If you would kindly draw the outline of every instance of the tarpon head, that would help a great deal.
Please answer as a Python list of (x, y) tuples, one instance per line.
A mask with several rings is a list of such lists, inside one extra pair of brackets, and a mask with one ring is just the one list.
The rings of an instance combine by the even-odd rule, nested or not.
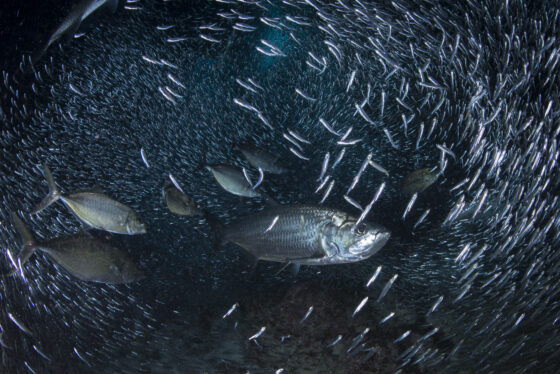
[(147, 228), (145, 223), (139, 215), (135, 214), (129, 214), (126, 221), (126, 229), (127, 233), (131, 235), (138, 234), (143, 234), (147, 232)]
[(327, 251), (330, 258), (330, 263), (336, 263), (357, 262), (368, 258), (375, 254), (386, 244), (390, 237), (391, 233), (383, 226), (365, 222), (362, 222), (356, 225), (356, 219), (349, 217), (345, 217), (333, 229), (330, 234), (325, 236), (323, 242), (328, 246), (329, 250)]

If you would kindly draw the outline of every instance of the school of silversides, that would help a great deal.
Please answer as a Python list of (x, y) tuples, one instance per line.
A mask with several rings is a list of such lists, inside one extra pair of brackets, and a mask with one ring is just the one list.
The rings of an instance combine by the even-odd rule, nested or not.
[(14, 45), (0, 76), (0, 372), (12, 373), (547, 373), (560, 372), (560, 235), (558, 149), (560, 130), (560, 3), (523, 1), (351, 0), (79, 0), (39, 6), (32, 14), (14, 10), (14, 27), (22, 36), (6, 33), (6, 40)]

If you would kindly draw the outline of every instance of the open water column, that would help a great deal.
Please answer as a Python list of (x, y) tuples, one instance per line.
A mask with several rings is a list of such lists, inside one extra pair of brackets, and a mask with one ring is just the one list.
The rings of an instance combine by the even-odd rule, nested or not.
[[(2, 60), (0, 90), (0, 372), (9, 373), (554, 373), (559, 371), (560, 288), (558, 136), (560, 132), (559, 76), (560, 44), (560, 6), (558, 2), (507, 1), (227, 0), (210, 1), (89, 0), (6, 3), (1, 13)], [(304, 205), (346, 213), (334, 216), (333, 224), (354, 223), (351, 235), (364, 234), (358, 220), (387, 229), (391, 237), (379, 252), (352, 263), (294, 267), (304, 259), (334, 258), (350, 249), (337, 239), (319, 241), (327, 253), (303, 253), (275, 263), (263, 245), (257, 262), (238, 244), (221, 242), (225, 231), (241, 219), (253, 219), (251, 227), (266, 227), (261, 236), (284, 228), (280, 214), (258, 221), (277, 205), (292, 207)], [(247, 161), (241, 151), (255, 146), (285, 171), (279, 175)], [(312, 227), (327, 235), (302, 214), (300, 228), (281, 237), (292, 249), (295, 237)], [(55, 183), (60, 199), (38, 213), (34, 211)], [(95, 210), (103, 195), (113, 210)], [(214, 172), (218, 165), (228, 165), (226, 175)], [(171, 208), (171, 195), (183, 210)], [(46, 164), (54, 182), (47, 185)]]

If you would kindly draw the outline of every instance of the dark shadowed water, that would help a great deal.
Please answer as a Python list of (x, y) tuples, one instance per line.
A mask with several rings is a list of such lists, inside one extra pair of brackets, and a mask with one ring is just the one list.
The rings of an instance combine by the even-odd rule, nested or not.
[[(131, 236), (90, 230), (90, 235), (107, 239), (130, 254), (146, 272), (146, 279), (126, 285), (108, 285), (79, 281), (44, 253), (37, 252), (16, 276), (0, 275), (0, 368), (7, 373), (552, 373), (560, 370), (558, 282), (560, 278), (557, 149), (560, 121), (558, 66), (560, 58), (560, 5), (555, 1), (540, 4), (518, 1), (456, 2), (440, 1), (161, 1), (121, 2), (114, 15), (102, 9), (88, 17), (75, 35), (54, 43), (33, 67), (28, 59), (72, 9), (72, 2), (9, 4), (0, 12), (2, 49), (0, 156), (0, 272), (7, 274), (22, 245), (9, 214), (17, 211), (39, 241), (88, 230), (60, 201), (35, 216), (29, 214), (48, 191), (40, 166), (47, 162), (61, 191), (100, 190), (135, 209), (148, 224), (147, 234)], [(213, 250), (215, 232), (203, 216), (181, 217), (167, 211), (161, 192), (171, 173), (186, 193), (225, 224), (265, 208), (265, 199), (237, 197), (222, 190), (207, 170), (196, 170), (200, 162), (225, 163), (252, 170), (235, 145), (250, 141), (279, 156), (288, 173), (280, 175), (265, 174), (261, 189), (282, 205), (320, 204), (331, 182), (315, 194), (325, 153), (331, 155), (327, 173), (335, 183), (322, 205), (360, 216), (361, 212), (343, 198), (368, 154), (388, 175), (369, 165), (349, 195), (363, 207), (382, 189), (367, 218), (392, 230), (391, 240), (378, 254), (359, 263), (327, 266), (303, 266), (297, 275), (275, 263), (260, 261), (255, 269), (244, 251), (231, 243)], [(414, 170), (444, 166), (443, 174), (413, 201), (401, 191), (403, 178)], [(292, 130), (311, 143), (287, 141)], [(325, 120), (339, 135), (335, 136), (320, 123)], [(344, 156), (336, 168), (331, 166), (344, 148)], [(338, 144), (349, 127), (348, 144)]]

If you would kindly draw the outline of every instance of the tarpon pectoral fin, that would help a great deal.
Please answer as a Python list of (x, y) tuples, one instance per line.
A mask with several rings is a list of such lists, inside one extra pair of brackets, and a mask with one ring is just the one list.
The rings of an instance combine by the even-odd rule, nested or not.
[(296, 277), (299, 272), (301, 265), (302, 264), (295, 264), (290, 261), (289, 261), (280, 267), (280, 269), (273, 275), (275, 276), (279, 275), (281, 272), (291, 265), (292, 265), (291, 274)]
[(250, 259), (249, 270), (249, 277), (251, 277), (255, 276), (259, 260), (256, 256), (253, 255), (248, 252), (246, 252)]
[(297, 276), (301, 267), (301, 264), (293, 264), (292, 269), (292, 274), (294, 277)]
[(290, 265), (291, 265), (291, 262), (286, 262), (286, 263), (282, 265), (279, 269), (274, 275), (275, 276), (277, 276), (279, 274)]
[(250, 267), (253, 272), (256, 268), (257, 268), (259, 260), (257, 257), (251, 254), (248, 254), (250, 258)]

